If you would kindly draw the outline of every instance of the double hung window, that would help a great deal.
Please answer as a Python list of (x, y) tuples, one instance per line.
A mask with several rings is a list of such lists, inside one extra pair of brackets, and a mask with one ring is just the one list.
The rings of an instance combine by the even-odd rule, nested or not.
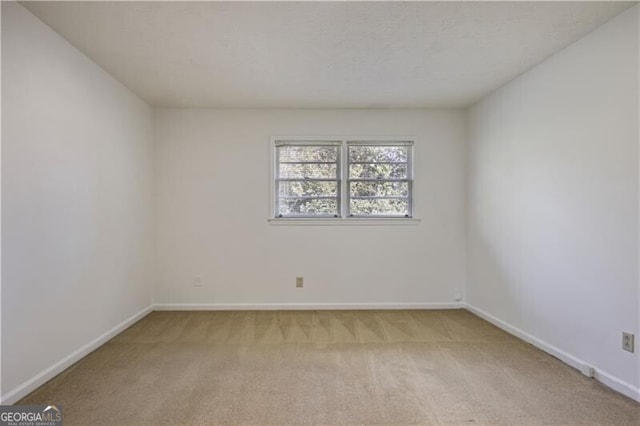
[(380, 143), (364, 142), (347, 142), (348, 156), (348, 197), (348, 217), (411, 217), (412, 203), (412, 181), (410, 177), (412, 171), (411, 144), (407, 142), (384, 142)]
[(282, 218), (411, 218), (413, 209), (413, 143), (409, 141), (333, 140), (278, 140), (274, 141), (275, 164), (274, 173), (274, 217)]
[(308, 142), (292, 141), (276, 141), (276, 174), (275, 183), (276, 217), (339, 217), (341, 209), (341, 174), (340, 170), (341, 162), (341, 143), (333, 141), (312, 141)]

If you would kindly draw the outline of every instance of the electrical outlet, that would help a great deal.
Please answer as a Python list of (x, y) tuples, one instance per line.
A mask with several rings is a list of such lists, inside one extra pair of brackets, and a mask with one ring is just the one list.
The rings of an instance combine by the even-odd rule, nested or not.
[(304, 281), (303, 277), (296, 277), (296, 287), (299, 288), (303, 288), (304, 286)]
[(193, 283), (194, 287), (202, 287), (202, 280), (201, 276), (195, 276), (193, 280)]
[(623, 332), (622, 335), (622, 349), (633, 353), (634, 351), (634, 334), (630, 333)]

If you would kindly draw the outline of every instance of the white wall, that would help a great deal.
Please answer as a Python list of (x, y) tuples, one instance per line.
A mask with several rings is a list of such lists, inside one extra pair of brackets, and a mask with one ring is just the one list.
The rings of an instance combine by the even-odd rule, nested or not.
[(639, 337), (638, 310), (638, 10), (636, 6), (484, 99), (470, 110), (468, 190), (469, 194), (468, 303), (579, 362), (584, 361), (596, 367), (599, 379), (637, 398), (640, 381), (638, 350), (633, 354), (621, 350), (621, 331), (633, 332)]
[[(192, 110), (156, 110), (156, 230), (159, 279), (155, 296), (156, 303), (261, 304), (409, 303), (413, 304), (450, 303), (454, 302), (454, 288), (463, 288), (465, 281), (465, 114), (461, 111), (398, 110), (394, 111), (328, 110)], [(269, 210), (270, 135), (329, 135), (412, 135), (416, 137), (415, 156), (415, 211), (421, 222), (416, 226), (274, 226), (267, 222)], [(295, 289), (295, 276), (305, 276), (305, 289)], [(193, 287), (193, 276), (202, 276), (203, 287)]]
[(22, 393), (33, 379), (96, 338), (151, 304), (152, 211), (152, 110), (144, 103), (19, 5), (12, 2), (2, 2), (2, 256), (2, 400), (9, 402)]

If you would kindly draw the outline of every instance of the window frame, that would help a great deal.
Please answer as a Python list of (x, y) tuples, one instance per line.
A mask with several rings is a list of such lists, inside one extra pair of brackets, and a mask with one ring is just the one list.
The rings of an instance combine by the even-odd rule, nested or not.
[[(414, 195), (416, 189), (415, 180), (415, 136), (387, 136), (381, 137), (359, 136), (313, 136), (309, 137), (297, 136), (271, 136), (269, 144), (270, 161), (269, 198), (267, 221), (273, 225), (401, 225), (416, 225), (421, 221), (416, 215), (416, 206)], [(316, 145), (327, 144), (332, 142), (339, 146), (337, 170), (338, 190), (338, 217), (323, 215), (301, 215), (277, 217), (278, 213), (278, 198), (276, 192), (278, 187), (276, 180), (278, 176), (279, 166), (277, 151), (277, 147), (284, 144), (299, 145)], [(349, 171), (348, 150), (349, 144), (376, 145), (408, 145), (407, 180), (409, 184), (408, 205), (409, 217), (397, 215), (365, 215), (349, 216), (350, 195), (349, 190)]]
[[(350, 139), (345, 141), (343, 148), (346, 152), (345, 169), (345, 174), (344, 179), (346, 183), (345, 194), (346, 211), (344, 217), (347, 218), (358, 218), (365, 219), (376, 218), (399, 219), (408, 219), (413, 218), (413, 141), (405, 140), (354, 140)], [(376, 214), (374, 215), (359, 215), (351, 213), (351, 182), (378, 182), (381, 180), (375, 179), (352, 179), (350, 175), (350, 169), (351, 163), (349, 146), (391, 146), (395, 147), (400, 146), (407, 147), (407, 159), (406, 163), (397, 163), (407, 165), (407, 177), (403, 179), (383, 180), (387, 182), (407, 182), (407, 214), (403, 215)], [(382, 197), (371, 197), (374, 198), (382, 199)], [(394, 198), (405, 198), (403, 197), (391, 197)], [(375, 164), (373, 162), (366, 164)]]
[[(291, 219), (304, 218), (331, 219), (340, 218), (342, 211), (342, 173), (341, 169), (343, 164), (342, 157), (342, 142), (338, 140), (276, 140), (273, 142), (274, 162), (275, 160), (272, 181), (274, 185), (272, 196), (274, 200), (272, 208), (272, 217), (275, 219)], [(278, 152), (278, 148), (284, 146), (333, 146), (337, 147), (336, 154), (336, 179), (317, 179), (317, 181), (331, 182), (336, 181), (336, 191), (337, 213), (334, 215), (329, 214), (307, 215), (296, 215), (282, 216), (278, 211), (280, 196), (279, 192), (280, 182), (286, 181), (289, 182), (304, 182), (304, 179), (297, 179), (289, 178), (283, 179), (279, 177), (280, 164)]]

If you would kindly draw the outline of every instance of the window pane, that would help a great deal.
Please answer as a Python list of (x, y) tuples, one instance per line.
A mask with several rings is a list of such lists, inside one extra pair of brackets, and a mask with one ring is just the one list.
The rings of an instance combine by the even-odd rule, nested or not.
[(278, 148), (279, 162), (311, 162), (315, 161), (326, 162), (336, 162), (337, 160), (338, 146), (280, 146)]
[(369, 164), (349, 164), (349, 178), (374, 179), (407, 179), (407, 164), (378, 164), (373, 163)]
[(357, 215), (394, 215), (403, 216), (408, 214), (408, 203), (407, 199), (372, 199), (368, 200), (358, 199), (350, 199), (350, 214)]
[(408, 146), (377, 146), (355, 145), (349, 145), (349, 162), (369, 162), (373, 163), (380, 162), (407, 162), (408, 156)]
[(279, 182), (279, 195), (285, 197), (322, 196), (337, 196), (337, 182), (299, 181), (295, 181), (291, 182)]
[(278, 208), (278, 214), (285, 216), (306, 215), (328, 215), (332, 216), (338, 214), (337, 203), (337, 199), (281, 199)]
[(350, 182), (350, 193), (352, 197), (386, 197), (390, 196), (395, 197), (408, 197), (408, 182), (385, 182), (367, 181), (365, 182)]
[(279, 177), (284, 178), (322, 178), (335, 179), (337, 176), (337, 167), (335, 163), (333, 164), (280, 164)]

